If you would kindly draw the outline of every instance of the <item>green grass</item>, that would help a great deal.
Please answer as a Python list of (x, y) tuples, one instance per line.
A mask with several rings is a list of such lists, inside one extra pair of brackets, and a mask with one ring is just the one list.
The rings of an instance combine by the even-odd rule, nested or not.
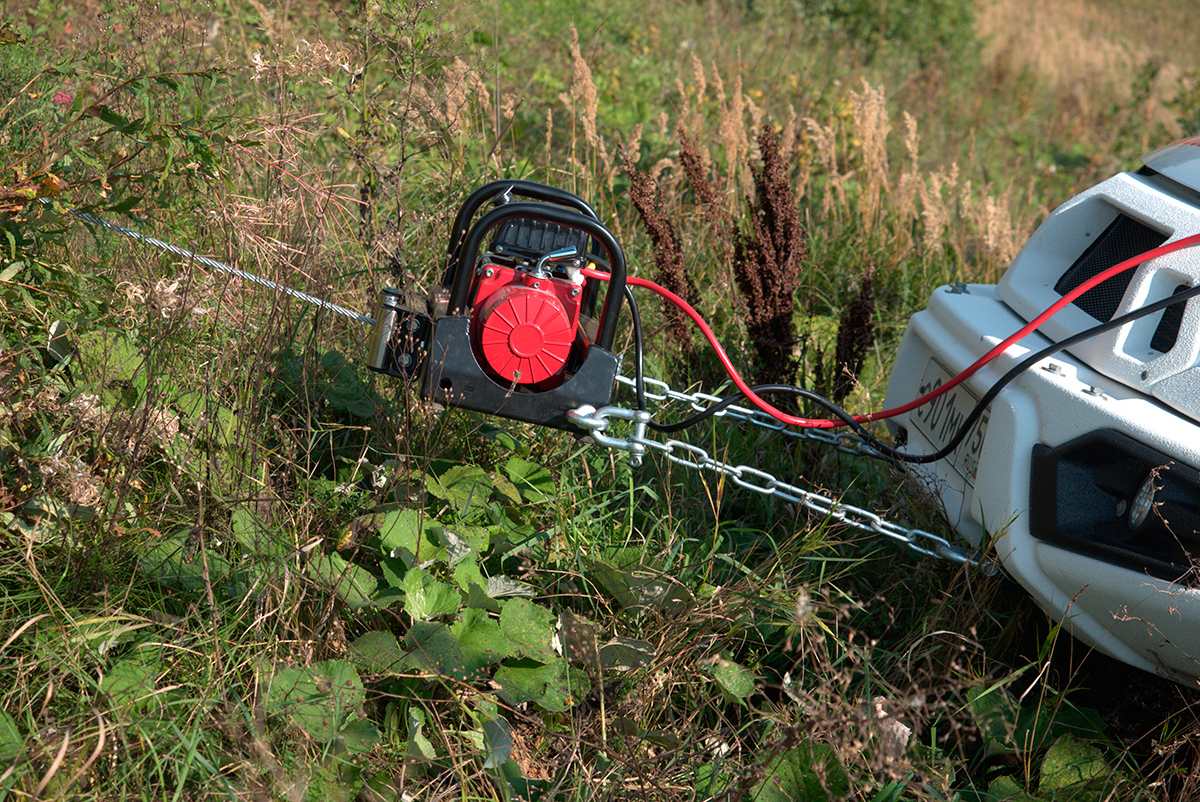
[[(1155, 133), (1188, 124), (1195, 66), (1181, 61), (1180, 25), (1148, 26), (1139, 45), (1175, 70), (1175, 84), (1150, 81), (1141, 61), (1102, 78), (1126, 89), (1072, 117), (1072, 90), (993, 52), (966, 27), (981, 12), (964, 3), (892, 4), (885, 19), (860, 2), (526, 4), (497, 0), (489, 4), (192, 4), (173, 19), (148, 6), (116, 7), (101, 21), (86, 7), (20, 4), (0, 29), (0, 663), (0, 799), (788, 799), (922, 800), (1186, 798), (1195, 788), (1191, 696), (1093, 656), (1080, 668), (1069, 641), (1014, 587), (936, 562), (658, 458), (641, 467), (561, 433), (419, 402), (413, 388), (360, 369), (361, 328), (77, 223), (63, 209), (82, 208), (361, 310), (384, 283), (425, 290), (438, 276), (454, 211), (470, 191), (498, 175), (544, 181), (583, 193), (618, 237), (639, 275), (660, 275), (618, 148), (626, 143), (636, 169), (653, 175), (701, 309), (748, 372), (763, 370), (738, 294), (737, 238), (749, 243), (762, 122), (772, 125), (805, 238), (784, 308), (801, 354), (795, 377), (818, 385), (831, 379), (842, 314), (871, 274), (873, 336), (847, 406), (877, 406), (903, 326), (936, 285), (955, 279), (994, 280), (1040, 216), (1084, 185), (1136, 160), (1148, 109), (1172, 108)], [(687, 435), (712, 452), (944, 534), (935, 512), (885, 466), (718, 423)], [(662, 310), (645, 300), (649, 370), (680, 388), (716, 375), (709, 356), (687, 359)], [(680, 165), (680, 128), (703, 159), (715, 207)], [(893, 719), (913, 730), (905, 748), (888, 745)], [(1063, 765), (1087, 765), (1087, 780), (1073, 783)]]

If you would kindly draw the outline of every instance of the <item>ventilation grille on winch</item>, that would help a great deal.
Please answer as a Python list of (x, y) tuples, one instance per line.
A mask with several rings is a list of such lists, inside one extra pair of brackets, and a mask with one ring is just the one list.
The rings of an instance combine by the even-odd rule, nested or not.
[(589, 242), (589, 236), (585, 232), (569, 226), (531, 218), (516, 218), (504, 222), (498, 228), (493, 241), (493, 250), (500, 252), (507, 251), (529, 258), (533, 258), (571, 246), (575, 246), (581, 255), (586, 252)]
[[(1108, 227), (1084, 252), (1061, 277), (1053, 289), (1061, 295), (1065, 295), (1096, 275), (1124, 261), (1161, 245), (1168, 239), (1168, 235), (1161, 233), (1122, 213)], [(1076, 299), (1073, 303), (1099, 321), (1106, 322), (1112, 319), (1134, 274), (1133, 268), (1113, 276)]]

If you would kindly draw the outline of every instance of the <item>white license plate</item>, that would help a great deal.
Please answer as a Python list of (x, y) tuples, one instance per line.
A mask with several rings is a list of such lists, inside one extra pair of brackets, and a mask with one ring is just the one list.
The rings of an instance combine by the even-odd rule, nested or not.
[[(979, 401), (977, 396), (961, 384), (931, 402), (918, 408), (911, 413), (911, 419), (921, 433), (933, 443), (935, 450), (939, 450), (949, 443)], [(955, 470), (973, 487), (989, 420), (990, 410), (985, 410), (968, 435), (960, 444), (949, 459)], [(952, 374), (935, 359), (930, 358), (918, 391), (918, 396), (931, 392), (950, 380)]]

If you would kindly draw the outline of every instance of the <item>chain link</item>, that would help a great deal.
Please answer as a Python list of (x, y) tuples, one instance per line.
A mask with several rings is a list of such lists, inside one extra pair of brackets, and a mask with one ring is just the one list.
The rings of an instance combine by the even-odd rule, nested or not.
[[(698, 471), (710, 471), (727, 477), (740, 488), (800, 505), (826, 519), (897, 541), (916, 554), (971, 566), (990, 576), (996, 573), (998, 566), (982, 552), (953, 544), (941, 536), (919, 528), (906, 527), (885, 520), (877, 513), (839, 501), (781, 480), (768, 472), (746, 465), (736, 465), (714, 458), (704, 448), (671, 438), (661, 442), (647, 437), (646, 433), (650, 413), (609, 405), (599, 410), (586, 405), (567, 414), (574, 424), (587, 431), (597, 444), (630, 454), (631, 463), (638, 464), (647, 452), (657, 452), (673, 463)], [(674, 391), (661, 381), (647, 379), (646, 398), (659, 401), (670, 400), (689, 402), (698, 412), (703, 410), (705, 401), (712, 403), (720, 399), (700, 393), (687, 394)], [(773, 425), (764, 425), (750, 409), (731, 407), (718, 415), (745, 421), (792, 436), (806, 437), (795, 430)], [(859, 448), (847, 442), (859, 439), (840, 435), (834, 447), (851, 454), (880, 457), (879, 453), (859, 440)], [(613, 437), (605, 432), (613, 419), (633, 423), (633, 432), (626, 438)], [(827, 438), (810, 436), (806, 438), (829, 443)], [(630, 380), (619, 377), (618, 382), (629, 384)], [(652, 392), (648, 386), (659, 388), (659, 392)]]
[[(734, 404), (714, 415), (748, 423), (788, 437), (815, 441), (846, 454), (887, 460), (891, 460), (872, 447), (860, 436), (851, 432), (790, 427), (759, 409)], [(644, 378), (646, 399), (659, 402), (672, 401), (684, 403), (697, 413), (724, 399), (703, 392), (685, 393), (673, 389), (660, 379)], [(635, 389), (636, 383), (634, 379), (618, 375), (616, 382)]]

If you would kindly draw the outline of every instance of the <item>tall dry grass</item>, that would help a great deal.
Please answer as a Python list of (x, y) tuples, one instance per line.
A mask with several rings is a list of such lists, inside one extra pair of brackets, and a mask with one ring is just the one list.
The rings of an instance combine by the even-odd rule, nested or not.
[[(1093, 0), (1063, 0), (1049, 4), (1038, 0), (998, 0), (980, 4), (977, 14), (977, 31), (985, 43), (984, 62), (994, 81), (1014, 86), (1014, 110), (1020, 113), (1034, 106), (1034, 92), (1049, 90), (1055, 97), (1055, 126), (1068, 136), (1097, 136), (1096, 123), (1103, 116), (1138, 99), (1137, 122), (1141, 123), (1143, 151), (1163, 144), (1153, 139), (1160, 129), (1172, 138), (1181, 134), (1176, 114), (1169, 108), (1184, 74), (1197, 66), (1193, 41), (1183, 43), (1176, 49), (1161, 47), (1161, 32), (1154, 37), (1144, 33), (1143, 7)], [(1157, 68), (1146, 98), (1135, 98), (1131, 83), (1140, 68), (1151, 63)], [(1178, 24), (1189, 26), (1193, 22), (1177, 19)]]

